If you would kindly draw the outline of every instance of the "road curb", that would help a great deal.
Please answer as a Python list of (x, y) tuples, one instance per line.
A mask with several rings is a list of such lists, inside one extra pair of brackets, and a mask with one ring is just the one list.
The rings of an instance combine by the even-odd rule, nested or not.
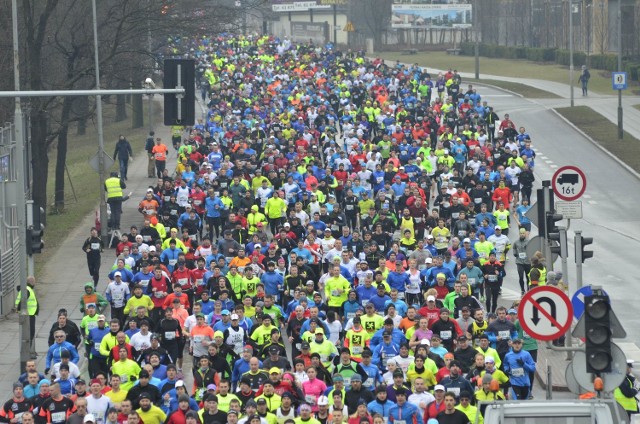
[[(619, 158), (615, 155), (606, 149), (595, 140), (566, 118), (561, 114), (554, 108), (549, 109), (568, 125), (590, 142), (597, 148), (614, 160), (618, 162), (621, 166), (633, 176), (640, 181), (640, 173), (637, 172), (632, 168), (625, 163)], [(596, 109), (590, 107), (594, 112), (599, 113)]]

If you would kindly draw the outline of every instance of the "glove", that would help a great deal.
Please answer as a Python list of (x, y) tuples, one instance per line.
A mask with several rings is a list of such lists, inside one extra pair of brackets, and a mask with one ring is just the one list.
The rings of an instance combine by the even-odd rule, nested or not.
[(50, 368), (46, 368), (44, 371), (45, 376), (47, 374), (49, 374)]
[(517, 364), (522, 367), (524, 366), (524, 360), (519, 358), (518, 360), (517, 358)]

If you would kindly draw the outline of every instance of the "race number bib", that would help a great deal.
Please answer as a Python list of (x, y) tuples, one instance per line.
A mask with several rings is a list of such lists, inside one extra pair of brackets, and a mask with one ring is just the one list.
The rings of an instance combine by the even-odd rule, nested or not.
[(521, 377), (525, 375), (524, 370), (523, 368), (514, 368), (513, 370), (512, 368), (511, 375), (514, 377)]

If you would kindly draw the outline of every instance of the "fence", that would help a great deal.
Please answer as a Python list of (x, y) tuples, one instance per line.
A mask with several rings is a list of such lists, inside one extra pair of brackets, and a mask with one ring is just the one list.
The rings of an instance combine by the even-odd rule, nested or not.
[(13, 306), (16, 294), (16, 288), (19, 283), (19, 262), (18, 248), (20, 232), (13, 227), (17, 226), (17, 216), (16, 205), (12, 204), (13, 194), (18, 188), (15, 161), (14, 125), (8, 122), (4, 127), (0, 127), (0, 317), (8, 314)]

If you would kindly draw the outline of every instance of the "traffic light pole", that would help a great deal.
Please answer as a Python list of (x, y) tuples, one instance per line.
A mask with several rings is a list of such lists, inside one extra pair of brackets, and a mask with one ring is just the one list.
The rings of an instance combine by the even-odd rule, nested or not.
[[(553, 211), (553, 195), (550, 181), (543, 181), (543, 196), (545, 216), (547, 212)], [(551, 251), (550, 241), (545, 236), (545, 247), (544, 256), (547, 261), (547, 270), (553, 270), (552, 252)], [(547, 232), (550, 229), (546, 229)]]
[[(580, 258), (576, 257), (576, 286), (577, 284), (576, 291), (583, 287), (582, 266), (582, 261), (583, 263), (581, 256)], [(574, 240), (576, 243), (576, 255), (580, 250), (580, 257), (582, 253), (581, 246), (577, 246), (577, 244), (581, 244), (581, 236), (582, 230), (575, 230), (575, 236)]]
[[(569, 288), (568, 275), (568, 247), (567, 232), (567, 228), (563, 227), (559, 227), (559, 239), (560, 249), (561, 265), (563, 277), (565, 283)], [(571, 328), (568, 329), (565, 338), (565, 347), (570, 348), (572, 347), (572, 343)], [(573, 351), (567, 351), (567, 359), (572, 361), (573, 357)]]

